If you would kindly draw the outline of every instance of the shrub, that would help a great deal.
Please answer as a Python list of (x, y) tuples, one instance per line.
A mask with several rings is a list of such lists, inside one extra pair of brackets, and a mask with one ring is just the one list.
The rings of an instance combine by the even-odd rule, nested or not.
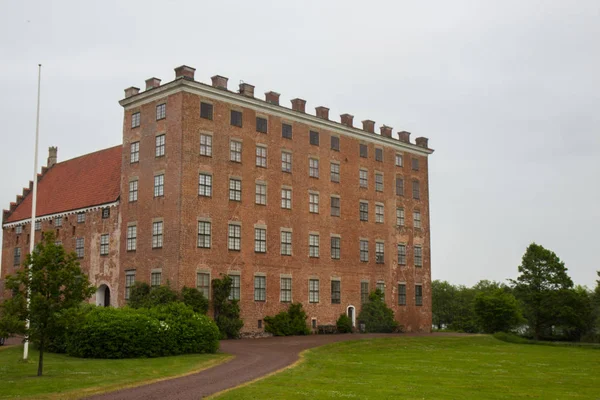
[(302, 307), (301, 303), (290, 304), (287, 311), (283, 311), (272, 317), (268, 316), (264, 318), (265, 324), (265, 331), (271, 333), (276, 336), (305, 335), (309, 334), (310, 331), (306, 323), (307, 316)]
[(206, 315), (208, 311), (209, 304), (208, 299), (204, 296), (202, 292), (195, 288), (188, 288), (184, 286), (181, 291), (181, 299), (183, 303), (191, 307), (195, 312), (200, 313)]
[(320, 334), (333, 334), (337, 333), (337, 329), (336, 325), (318, 325), (317, 328), (317, 333)]
[(398, 324), (395, 320), (393, 311), (386, 305), (382, 298), (382, 292), (378, 289), (369, 295), (369, 302), (364, 304), (358, 317), (361, 322), (365, 324), (365, 331), (370, 332), (389, 333), (394, 332), (398, 329)]
[(215, 279), (212, 281), (213, 295), (213, 303), (214, 319), (223, 338), (238, 338), (240, 331), (243, 326), (243, 322), (240, 318), (240, 310), (238, 300), (229, 300), (232, 283), (232, 278), (225, 274), (221, 279)]
[(344, 313), (342, 314), (341, 314), (336, 323), (338, 333), (348, 333), (352, 332), (352, 321), (350, 317)]
[(510, 293), (498, 288), (488, 293), (482, 292), (476, 295), (474, 303), (474, 309), (478, 325), (480, 326), (484, 333), (507, 332), (515, 328), (522, 320), (518, 302), (514, 296)]
[(76, 327), (85, 317), (89, 313), (97, 307), (88, 303), (82, 303), (80, 306), (60, 311), (54, 315), (57, 329), (52, 331), (49, 337), (49, 341), (47, 345), (47, 351), (54, 353), (67, 353), (67, 343), (69, 335), (73, 332)]
[(130, 297), (128, 301), (128, 305), (133, 308), (151, 308), (159, 305), (163, 305), (178, 301), (179, 297), (177, 292), (171, 289), (169, 285), (163, 285), (151, 288), (147, 283), (141, 282), (135, 282), (131, 290)]

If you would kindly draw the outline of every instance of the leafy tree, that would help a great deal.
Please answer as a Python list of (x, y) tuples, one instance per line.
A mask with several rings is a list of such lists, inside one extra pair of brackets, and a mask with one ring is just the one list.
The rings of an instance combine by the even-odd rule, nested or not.
[(557, 309), (557, 316), (556, 325), (562, 335), (562, 339), (580, 341), (582, 337), (593, 331), (595, 324), (595, 318), (592, 292), (588, 291), (586, 287), (577, 286), (573, 289), (564, 289), (559, 291), (552, 296)]
[(243, 326), (243, 322), (240, 318), (240, 309), (238, 301), (229, 299), (231, 293), (232, 279), (227, 275), (222, 275), (222, 279), (213, 279), (212, 284), (212, 290), (214, 319), (221, 333), (222, 338), (238, 338), (240, 331)]
[(450, 329), (464, 332), (473, 333), (479, 332), (479, 327), (476, 318), (474, 307), (474, 303), (477, 292), (475, 289), (460, 285), (456, 287), (456, 291), (454, 303), (454, 316), (452, 322), (449, 327)]
[(533, 333), (534, 338), (538, 340), (550, 331), (551, 326), (558, 323), (561, 311), (557, 295), (560, 291), (568, 290), (573, 287), (573, 283), (567, 272), (565, 265), (555, 253), (533, 242), (527, 249), (518, 268), (520, 274), (515, 282), (513, 281), (516, 297), (522, 302), (524, 314)]
[(394, 317), (393, 311), (387, 306), (382, 298), (384, 294), (378, 289), (370, 293), (368, 302), (362, 305), (362, 308), (358, 317), (360, 322), (365, 324), (365, 328), (366, 332), (373, 332), (388, 333), (393, 332), (398, 328), (398, 324)]
[(451, 325), (453, 322), (456, 310), (456, 294), (457, 290), (455, 286), (446, 281), (433, 280), (431, 285), (432, 289), (432, 316), (433, 324), (439, 329)]
[(181, 291), (181, 298), (184, 304), (190, 306), (195, 312), (200, 313), (206, 315), (208, 311), (209, 305), (208, 299), (204, 295), (202, 292), (195, 288), (189, 288), (184, 286)]
[[(55, 237), (53, 231), (45, 232), (42, 242), (37, 245), (32, 254), (27, 255), (24, 266), (31, 265), (31, 268), (24, 267), (17, 271), (16, 276), (6, 276), (6, 288), (13, 291), (13, 297), (6, 300), (3, 309), (3, 317), (7, 322), (1, 325), (10, 327), (17, 318), (22, 323), (14, 329), (15, 333), (24, 332), (29, 339), (37, 344), (39, 348), (38, 377), (43, 374), (43, 356), (51, 336), (61, 329), (60, 319), (54, 317), (59, 313), (67, 309), (76, 307), (94, 293), (94, 289), (90, 284), (87, 276), (81, 270), (75, 253), (67, 254), (62, 246), (55, 244)], [(27, 309), (24, 299), (30, 290), (30, 305)], [(30, 328), (26, 331), (24, 327), (26, 319), (30, 319)]]
[(348, 333), (352, 332), (352, 321), (350, 317), (344, 313), (342, 313), (336, 322), (337, 331), (340, 333)]
[(474, 301), (474, 309), (478, 325), (484, 333), (507, 332), (514, 328), (521, 322), (522, 318), (518, 302), (513, 295), (500, 288), (496, 288), (491, 291), (482, 291), (477, 294)]
[(271, 333), (276, 336), (307, 335), (311, 332), (306, 324), (307, 316), (303, 308), (301, 303), (294, 303), (289, 306), (287, 311), (283, 311), (272, 317), (268, 316), (264, 318), (265, 324), (265, 331)]
[(149, 295), (151, 288), (149, 284), (142, 282), (136, 281), (131, 288), (130, 293), (129, 299), (127, 301), (127, 305), (133, 308), (146, 308), (150, 307)]
[(177, 292), (170, 288), (170, 284), (153, 287), (144, 282), (135, 282), (131, 290), (130, 297), (128, 301), (128, 305), (133, 308), (149, 308), (161, 305), (166, 305), (178, 301), (179, 297)]

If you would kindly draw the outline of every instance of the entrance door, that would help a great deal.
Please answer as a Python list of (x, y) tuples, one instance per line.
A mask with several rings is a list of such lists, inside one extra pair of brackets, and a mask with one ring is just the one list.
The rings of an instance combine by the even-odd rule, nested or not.
[(353, 306), (349, 306), (347, 309), (347, 314), (349, 318), (350, 318), (352, 322), (352, 326), (355, 326), (355, 315), (354, 317), (355, 310)]
[(105, 287), (104, 303), (104, 307), (109, 307), (110, 305), (110, 290), (108, 286)]

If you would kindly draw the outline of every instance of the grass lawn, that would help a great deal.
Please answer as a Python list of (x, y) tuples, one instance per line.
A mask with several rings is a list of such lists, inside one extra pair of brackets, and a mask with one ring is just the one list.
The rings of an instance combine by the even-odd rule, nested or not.
[(522, 345), (503, 342), (488, 336), (464, 337), (403, 337), (355, 341), (333, 344), (307, 351), (302, 362), (298, 365), (260, 381), (222, 394), (218, 399), (319, 399), (342, 398), (369, 399), (600, 399), (600, 351), (595, 349)]
[(44, 376), (37, 377), (38, 352), (30, 350), (28, 363), (21, 361), (23, 350), (22, 345), (0, 349), (0, 399), (16, 398), (55, 399), (75, 399), (94, 394), (118, 389), (129, 386), (135, 386), (153, 381), (194, 372), (215, 365), (231, 357), (224, 354), (203, 354), (144, 359), (107, 360), (75, 358), (60, 354), (44, 353)]

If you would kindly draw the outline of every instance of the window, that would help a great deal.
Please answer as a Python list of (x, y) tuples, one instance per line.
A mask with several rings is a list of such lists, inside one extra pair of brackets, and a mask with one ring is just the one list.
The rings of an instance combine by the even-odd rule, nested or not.
[(315, 279), (310, 279), (309, 282), (309, 302), (312, 303), (318, 303), (319, 301), (319, 280)]
[(340, 253), (341, 241), (340, 237), (331, 237), (331, 258), (334, 259), (340, 259)]
[(381, 296), (382, 299), (384, 299), (385, 289), (385, 283), (383, 282), (377, 282), (376, 285), (376, 289), (380, 291), (382, 295)]
[(77, 216), (77, 223), (85, 223), (86, 219), (86, 214), (84, 213), (78, 213)]
[(411, 161), (412, 161), (412, 170), (417, 171), (419, 170), (419, 161), (418, 159), (413, 157)]
[(292, 278), (286, 277), (281, 277), (280, 280), (280, 301), (283, 302), (291, 302), (292, 300)]
[(281, 193), (281, 208), (286, 209), (291, 209), (292, 205), (292, 191), (293, 190), (289, 189), (282, 188)]
[(415, 285), (415, 305), (420, 306), (422, 306), (423, 302), (422, 291), (422, 285)]
[(403, 166), (403, 158), (401, 154), (396, 154), (395, 159), (395, 165), (401, 167)]
[(340, 165), (337, 163), (331, 163), (330, 166), (330, 178), (331, 182), (335, 182), (338, 183), (340, 182)]
[(230, 277), (232, 281), (230, 292), (229, 300), (239, 300), (240, 298), (240, 276), (238, 275), (230, 275)]
[(292, 126), (288, 124), (283, 123), (282, 126), (282, 137), (288, 139), (292, 139)]
[(156, 120), (160, 120), (166, 118), (166, 104), (163, 103), (156, 106)]
[(405, 284), (401, 283), (403, 284), (398, 284), (398, 305), (406, 305), (406, 284)]
[(309, 140), (311, 145), (314, 145), (319, 146), (319, 133), (315, 131), (310, 131), (309, 134)]
[(135, 270), (128, 270), (130, 271), (126, 271), (125, 288), (125, 298), (127, 301), (130, 297), (131, 289), (133, 287), (135, 280)]
[(309, 212), (312, 213), (319, 213), (319, 194), (313, 193), (309, 193)]
[(412, 185), (413, 200), (414, 199), (420, 199), (420, 194), (419, 181), (417, 180), (413, 180)]
[(213, 105), (208, 103), (201, 102), (200, 109), (200, 117), (205, 119), (212, 120), (213, 118)]
[(260, 253), (266, 253), (266, 229), (262, 228), (255, 228), (255, 252)]
[(83, 258), (84, 256), (84, 238), (76, 238), (76, 242), (75, 251), (78, 258)]
[(35, 224), (35, 230), (37, 231), (41, 230), (41, 221), (36, 221)]
[(360, 261), (363, 262), (368, 262), (369, 260), (369, 256), (368, 241), (366, 240), (360, 240)]
[(233, 126), (242, 127), (242, 112), (240, 111), (231, 110), (230, 117), (230, 124)]
[(341, 302), (341, 282), (338, 280), (332, 280), (331, 283), (331, 303), (334, 304), (340, 304)]
[(339, 137), (335, 136), (331, 136), (331, 149), (335, 151), (339, 151), (340, 149), (340, 141)]
[(404, 179), (401, 177), (396, 177), (396, 195), (399, 196), (404, 196)]
[(239, 225), (229, 224), (228, 229), (228, 250), (241, 251), (241, 226)]
[(229, 200), (236, 201), (241, 201), (241, 180), (232, 178), (230, 178), (229, 183)]
[(205, 221), (198, 221), (198, 242), (197, 246), (200, 248), (211, 248), (211, 222)]
[(361, 303), (364, 304), (368, 302), (369, 300), (369, 283), (367, 282), (361, 282)]
[(402, 208), (397, 208), (396, 211), (396, 226), (399, 227), (403, 227), (405, 224), (405, 218), (404, 209)]
[(155, 141), (155, 155), (156, 157), (160, 157), (165, 155), (165, 135), (164, 134), (156, 136)]
[(309, 161), (309, 176), (314, 178), (318, 178), (319, 176), (319, 161), (318, 159), (310, 158)]
[(362, 200), (359, 204), (359, 213), (360, 221), (368, 221), (368, 203), (366, 202), (362, 202)]
[(57, 227), (61, 227), (62, 225), (62, 216), (57, 216), (59, 217), (55, 217), (54, 222), (55, 226)]
[(102, 219), (106, 219), (110, 217), (110, 209), (108, 208), (104, 208), (102, 211)]
[(384, 243), (380, 242), (376, 242), (376, 248), (375, 252), (376, 258), (376, 263), (380, 264), (384, 263)]
[(318, 234), (309, 234), (309, 257), (314, 258), (318, 258), (319, 256), (319, 248), (320, 238)]
[(139, 127), (141, 118), (140, 117), (140, 112), (135, 112), (137, 113), (133, 113), (131, 119), (131, 127), (134, 128)]
[(22, 228), (24, 228), (20, 225), (18, 226), (16, 226), (15, 231), (15, 232), (17, 235), (22, 234)]
[(375, 173), (375, 190), (378, 192), (383, 192), (383, 174), (381, 173)]
[(160, 197), (164, 196), (164, 174), (159, 174), (161, 175), (156, 175), (154, 178), (154, 197)]
[(163, 246), (163, 224), (162, 220), (157, 222), (153, 222), (152, 241), (152, 248), (162, 248)]
[(161, 277), (162, 273), (160, 272), (152, 272), (151, 275), (151, 286), (152, 288), (159, 287), (161, 284)]
[(201, 134), (200, 137), (200, 155), (210, 157), (212, 156), (212, 136), (210, 135)]
[(127, 231), (127, 251), (135, 251), (136, 249), (137, 233), (137, 228), (134, 224), (133, 226), (128, 226)]
[(361, 170), (363, 169), (359, 170), (359, 186), (362, 188), (367, 188), (368, 186), (368, 171), (366, 170)]
[(267, 187), (265, 183), (256, 183), (255, 190), (255, 204), (262, 205), (266, 205), (267, 191)]
[(335, 216), (339, 217), (340, 215), (340, 198), (338, 197), (331, 197), (331, 216)]
[(109, 253), (109, 234), (102, 234), (100, 238), (100, 255), (108, 255)]
[(263, 133), (267, 133), (268, 127), (268, 122), (266, 118), (258, 117), (256, 117), (256, 131), (259, 132)]
[(404, 244), (398, 244), (397, 246), (398, 260), (398, 264), (401, 265), (406, 265), (406, 257), (407, 259), (406, 250), (406, 245)]
[(368, 149), (366, 144), (360, 144), (359, 147), (359, 151), (360, 157), (365, 158), (369, 157), (368, 156)]
[(198, 192), (199, 196), (211, 197), (212, 195), (212, 175), (203, 173), (199, 173), (199, 190)]
[(255, 276), (254, 279), (254, 300), (257, 301), (266, 301), (266, 277), (264, 276)]
[(420, 246), (415, 246), (414, 249), (414, 266), (417, 267), (422, 267), (422, 247)]
[(376, 148), (375, 151), (375, 160), (381, 162), (383, 161), (383, 149), (379, 148)]
[(138, 180), (133, 180), (129, 182), (129, 202), (134, 202), (138, 200)]
[(206, 299), (209, 299), (210, 291), (210, 274), (205, 272), (198, 272), (197, 275), (197, 289), (203, 294)]
[(230, 161), (241, 163), (242, 159), (242, 143), (237, 141), (230, 141)]
[(292, 255), (292, 232), (290, 231), (281, 231), (280, 236), (281, 240), (281, 255), (290, 256)]
[(288, 152), (282, 152), (282, 171), (285, 172), (291, 173), (292, 171), (292, 154)]
[(139, 161), (139, 151), (140, 145), (139, 141), (131, 143), (130, 148), (130, 163), (138, 163)]
[(419, 211), (413, 211), (413, 224), (414, 228), (420, 229), (421, 227), (421, 215)]
[(375, 222), (378, 223), (384, 223), (384, 205), (380, 204), (376, 204), (375, 207)]
[(264, 168), (268, 167), (267, 166), (267, 148), (262, 146), (257, 146), (256, 149), (256, 166)]
[(14, 254), (13, 265), (15, 266), (19, 266), (21, 263), (21, 248), (18, 248), (18, 247), (14, 249)]

